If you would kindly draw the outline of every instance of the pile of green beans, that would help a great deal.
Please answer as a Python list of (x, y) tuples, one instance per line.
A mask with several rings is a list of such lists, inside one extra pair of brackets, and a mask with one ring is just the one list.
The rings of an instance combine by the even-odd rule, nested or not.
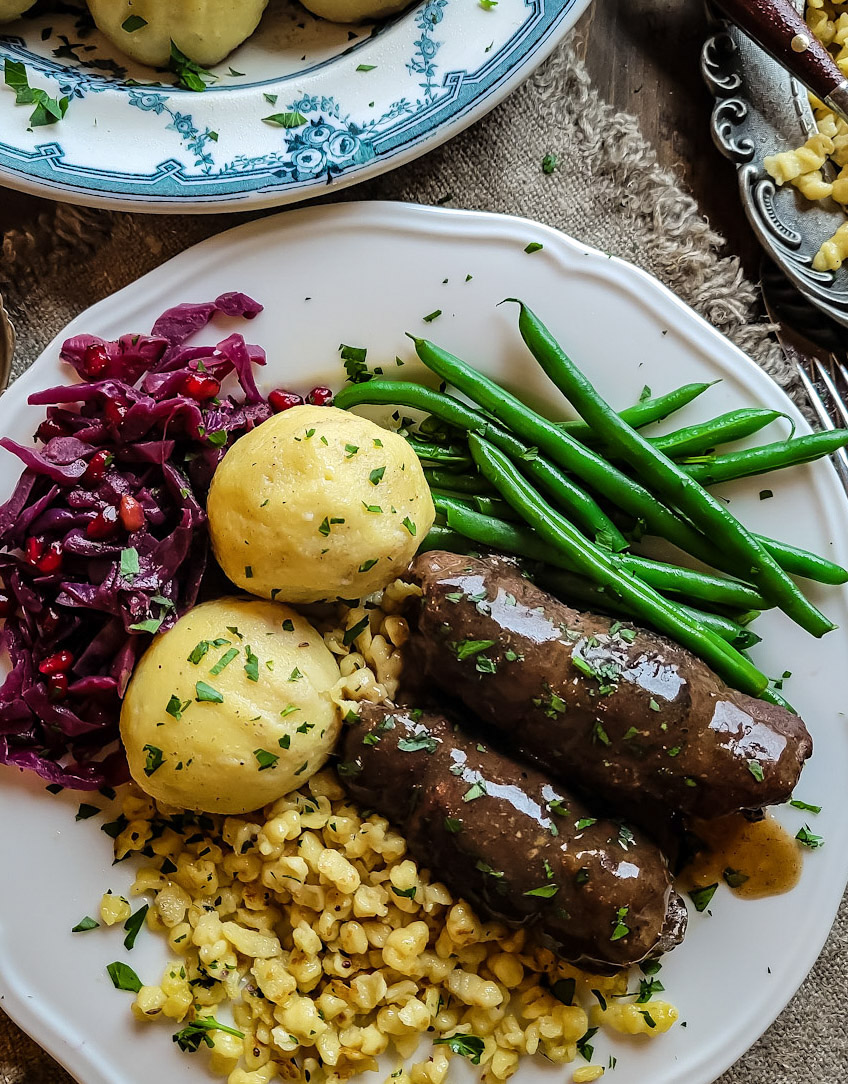
[[(776, 605), (812, 634), (820, 636), (834, 627), (805, 597), (788, 573), (831, 585), (848, 582), (848, 570), (820, 556), (748, 531), (704, 486), (811, 461), (848, 444), (848, 429), (794, 438), (794, 425), (782, 411), (747, 407), (659, 436), (646, 437), (637, 430), (667, 417), (705, 392), (711, 384), (693, 383), (614, 413), (533, 312), (520, 302), (519, 330), (535, 358), (581, 417), (573, 422), (553, 423), (463, 361), (430, 342), (411, 336), (420, 359), (437, 377), (470, 401), (415, 383), (376, 379), (346, 387), (336, 397), (336, 406), (347, 410), (363, 404), (384, 404), (425, 412), (429, 419), (406, 438), (423, 463), (439, 517), (424, 545), (463, 552), (496, 550), (518, 556), (540, 584), (578, 603), (649, 624), (697, 653), (731, 685), (772, 700), (765, 678), (742, 652), (760, 639), (745, 625), (762, 610)], [(725, 576), (652, 560), (629, 552), (631, 539), (657, 535)], [(790, 437), (761, 447), (728, 452), (715, 450), (753, 435), (781, 417), (790, 422)]]

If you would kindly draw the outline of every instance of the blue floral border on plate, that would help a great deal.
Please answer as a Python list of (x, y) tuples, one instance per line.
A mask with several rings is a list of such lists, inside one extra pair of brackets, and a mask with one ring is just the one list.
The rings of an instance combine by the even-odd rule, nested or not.
[[(146, 86), (127, 86), (79, 68), (56, 68), (7, 37), (0, 54), (26, 60), (47, 76), (59, 80), (61, 93), (77, 97), (116, 89), (126, 95), (127, 105), (162, 117), (195, 159), (193, 173), (177, 158), (162, 160), (150, 174), (105, 170), (67, 162), (60, 140), (47, 141), (28, 152), (0, 139), (0, 170), (56, 190), (154, 203), (179, 201), (209, 203), (322, 187), (343, 176), (349, 184), (356, 173), (397, 156), (435, 136), (442, 126), (456, 123), (496, 94), (505, 81), (560, 30), (575, 8), (582, 10), (582, 0), (524, 0), (531, 13), (512, 37), (476, 71), (448, 70), (439, 81), (435, 59), (441, 43), (435, 37), (448, 0), (427, 0), (413, 15), (420, 34), (406, 67), (411, 76), (420, 76), (418, 100), (399, 99), (380, 117), (358, 122), (334, 97), (304, 95), (287, 102), (284, 108), (308, 118), (305, 126), (283, 132), (283, 148), (258, 157), (237, 157), (219, 165), (214, 156), (215, 132), (196, 126), (190, 112), (180, 112), (191, 92)], [(281, 88), (304, 75), (300, 72), (274, 84)]]

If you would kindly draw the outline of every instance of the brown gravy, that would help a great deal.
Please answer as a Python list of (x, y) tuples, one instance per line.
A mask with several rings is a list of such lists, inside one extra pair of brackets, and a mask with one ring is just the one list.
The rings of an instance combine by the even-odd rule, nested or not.
[(795, 839), (770, 815), (758, 822), (750, 822), (738, 813), (713, 821), (700, 821), (692, 826), (695, 832), (707, 847), (695, 856), (683, 871), (679, 880), (683, 888), (700, 888), (716, 883), (728, 885), (735, 894), (745, 899), (754, 899), (781, 894), (791, 890), (799, 880), (802, 866), (801, 849)]

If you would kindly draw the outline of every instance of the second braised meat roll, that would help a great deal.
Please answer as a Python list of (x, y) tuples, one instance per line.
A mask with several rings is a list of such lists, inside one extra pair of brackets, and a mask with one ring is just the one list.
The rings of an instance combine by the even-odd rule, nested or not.
[(803, 721), (785, 709), (732, 690), (695, 655), (657, 633), (606, 617), (573, 609), (528, 582), (513, 563), (494, 557), (480, 559), (436, 550), (418, 557), (411, 573), (424, 592), (418, 612), (411, 615), (414, 628), (412, 649), (429, 680), (507, 736), (511, 750), (544, 766), (551, 775), (628, 811), (646, 802), (671, 812), (710, 818), (788, 800), (813, 746)]
[(354, 798), (386, 815), (404, 834), (412, 854), (455, 892), (495, 917), (511, 923), (533, 923), (548, 944), (565, 959), (595, 972), (613, 972), (671, 949), (684, 938), (687, 911), (672, 885), (666, 861), (657, 847), (626, 825), (593, 816), (581, 802), (536, 770), (516, 763), (456, 728), (442, 715), (367, 703), (360, 705), (360, 721), (345, 731), (342, 776)]

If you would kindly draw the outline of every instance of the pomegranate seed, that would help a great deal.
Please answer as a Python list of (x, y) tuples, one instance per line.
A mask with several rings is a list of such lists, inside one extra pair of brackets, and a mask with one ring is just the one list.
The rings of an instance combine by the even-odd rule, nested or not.
[(117, 427), (122, 422), (128, 411), (128, 407), (123, 403), (114, 399), (108, 399), (103, 408), (103, 413), (106, 420), (112, 426)]
[(67, 696), (69, 684), (68, 675), (63, 672), (51, 673), (47, 680), (48, 696), (53, 701), (63, 700)]
[(306, 402), (312, 405), (324, 406), (330, 404), (333, 399), (333, 392), (328, 388), (324, 386), (317, 386), (310, 391), (306, 397)]
[(83, 483), (99, 483), (103, 478), (108, 467), (114, 458), (112, 454), (104, 449), (101, 449), (92, 456), (82, 477)]
[(129, 533), (138, 530), (144, 525), (145, 517), (144, 509), (136, 499), (128, 495), (122, 495), (120, 503), (120, 518), (124, 527)]
[(184, 394), (198, 401), (202, 401), (216, 397), (220, 390), (220, 382), (213, 377), (197, 373), (190, 373), (183, 382), (182, 389)]
[(61, 650), (47, 657), (40, 663), (38, 668), (40, 673), (47, 675), (58, 673), (63, 673), (70, 669), (73, 664), (74, 660), (72, 653), (67, 650)]
[(268, 401), (273, 410), (277, 413), (282, 412), (292, 407), (302, 405), (304, 400), (300, 395), (282, 390), (274, 390), (268, 396)]
[(110, 359), (104, 344), (92, 343), (85, 350), (81, 366), (83, 374), (87, 377), (95, 377), (101, 375), (109, 365)]
[(37, 439), (45, 443), (56, 437), (65, 437), (69, 435), (69, 430), (60, 423), (52, 419), (48, 418), (43, 421), (39, 426), (35, 434)]
[(108, 506), (98, 513), (86, 526), (86, 536), (90, 539), (99, 540), (110, 537), (115, 531), (117, 527), (118, 513), (114, 507)]
[(14, 610), (14, 605), (11, 599), (7, 596), (3, 594), (0, 594), (0, 618), (6, 618), (10, 616)]
[(43, 539), (31, 536), (26, 539), (25, 546), (25, 553), (27, 562), (36, 567), (38, 560), (43, 556), (45, 544)]
[(38, 559), (36, 566), (40, 572), (48, 575), (58, 571), (62, 564), (63, 556), (63, 547), (61, 543), (57, 541), (50, 544), (43, 556)]

